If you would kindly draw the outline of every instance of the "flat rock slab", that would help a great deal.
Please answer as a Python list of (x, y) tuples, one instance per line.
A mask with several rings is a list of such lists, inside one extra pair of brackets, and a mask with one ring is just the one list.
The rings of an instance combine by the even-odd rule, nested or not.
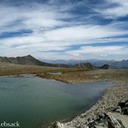
[(110, 113), (106, 113), (110, 116), (114, 116), (113, 117), (119, 120), (121, 120), (122, 124), (127, 128), (128, 128), (128, 115), (123, 115), (119, 113), (112, 112), (108, 112)]

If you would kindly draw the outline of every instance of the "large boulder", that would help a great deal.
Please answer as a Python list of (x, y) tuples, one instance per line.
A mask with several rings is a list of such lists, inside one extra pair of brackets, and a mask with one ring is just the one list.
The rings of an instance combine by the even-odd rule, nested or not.
[(57, 121), (58, 122), (55, 122), (52, 126), (52, 128), (66, 128), (63, 123), (61, 123)]

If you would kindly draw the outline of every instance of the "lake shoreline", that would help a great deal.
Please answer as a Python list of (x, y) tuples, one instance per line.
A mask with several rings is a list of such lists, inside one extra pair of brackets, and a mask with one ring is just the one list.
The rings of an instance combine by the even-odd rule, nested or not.
[[(101, 91), (102, 94), (96, 99), (95, 104), (94, 102), (91, 106), (90, 104), (87, 108), (85, 108), (76, 114), (75, 113), (73, 117), (65, 118), (67, 119), (58, 120), (57, 123), (58, 121), (65, 124), (66, 123), (70, 122), (75, 119), (75, 118), (80, 116), (82, 114), (88, 111), (89, 109), (90, 111), (90, 108), (96, 104), (99, 100), (101, 100), (104, 94), (104, 90), (105, 91), (104, 89), (102, 93)], [(51, 123), (44, 125), (38, 128), (54, 128), (51, 126), (55, 125), (53, 124), (57, 122), (51, 122)], [(86, 82), (85, 81), (85, 83), (86, 83)]]
[[(105, 89), (104, 93), (101, 99), (97, 101), (98, 102), (87, 110), (87, 111), (80, 114), (70, 121), (64, 122), (58, 122), (58, 121), (49, 126), (45, 127), (45, 128), (55, 128), (53, 127), (60, 128), (76, 128), (78, 127), (83, 128), (88, 121), (89, 120), (93, 120), (97, 117), (98, 113), (102, 113), (109, 112), (110, 109), (116, 106), (117, 106), (118, 103), (125, 100), (128, 100), (128, 70), (96, 70), (92, 71), (84, 72), (73, 74), (73, 76), (67, 74), (68, 77), (65, 76), (67, 75), (62, 76), (61, 74), (61, 78), (55, 76), (56, 80), (62, 80), (71, 83), (88, 82), (104, 81), (108, 81), (113, 83), (115, 85), (106, 89)], [(60, 127), (57, 127), (57, 123), (58, 125)], [(44, 127), (40, 127), (43, 128), (44, 128)], [(54, 79), (54, 76), (53, 77)]]
[(101, 113), (106, 113), (110, 111), (110, 110), (116, 106), (117, 106), (118, 103), (122, 101), (128, 100), (128, 95), (127, 95), (128, 90), (128, 86), (125, 86), (125, 82), (123, 81), (117, 81), (113, 83), (116, 85), (109, 87), (108, 87), (104, 90), (104, 94), (103, 95), (96, 103), (97, 104), (92, 105), (92, 107), (91, 107), (87, 110), (81, 114), (80, 114), (70, 121), (64, 122), (60, 122), (62, 123), (58, 122), (58, 121), (46, 127), (42, 126), (41, 128), (52, 128), (56, 125), (61, 126), (57, 128), (76, 128), (78, 127), (83, 128), (88, 122), (88, 120), (92, 120), (96, 119), (98, 114)]

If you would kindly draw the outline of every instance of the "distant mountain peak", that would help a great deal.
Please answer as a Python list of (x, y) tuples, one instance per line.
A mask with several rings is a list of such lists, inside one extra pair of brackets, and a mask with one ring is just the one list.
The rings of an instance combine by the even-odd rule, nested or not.
[(29, 54), (30, 55), (26, 55), (26, 57), (28, 57), (35, 58), (33, 56)]

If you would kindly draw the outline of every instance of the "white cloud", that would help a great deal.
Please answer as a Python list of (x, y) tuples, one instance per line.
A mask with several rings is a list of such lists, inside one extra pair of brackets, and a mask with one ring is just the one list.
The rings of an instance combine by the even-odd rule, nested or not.
[[(76, 41), (77, 43), (83, 41), (87, 41), (99, 38), (110, 37), (117, 36), (125, 34), (128, 34), (128, 31), (126, 31), (122, 30), (122, 31), (118, 29), (108, 25), (109, 26), (102, 26), (84, 25), (86, 26), (82, 26), (68, 27), (62, 28), (54, 30), (49, 31), (45, 33), (44, 32), (44, 37), (49, 40), (54, 41), (61, 41), (59, 42), (66, 40), (64, 41), (73, 42), (75, 43)], [(95, 43), (99, 43), (97, 42), (95, 41)]]
[(72, 50), (67, 52), (67, 53), (72, 54), (85, 54), (100, 55), (107, 55), (105, 54), (110, 55), (118, 55), (122, 54), (120, 55), (124, 54), (128, 54), (128, 46), (121, 46), (115, 45), (117, 46), (84, 46), (82, 47), (78, 50)]
[(86, 59), (94, 59), (94, 58), (98, 59), (96, 58), (101, 59), (109, 59), (107, 60), (113, 59), (120, 60), (120, 58), (125, 56), (127, 59), (126, 55), (128, 54), (128, 46), (120, 46), (116, 45), (118, 46), (84, 46), (82, 47), (78, 50), (73, 50), (66, 52), (68, 54), (74, 56), (76, 54), (80, 56), (75, 58), (80, 58), (85, 60)]
[(62, 21), (62, 19), (65, 19), (73, 16), (65, 13), (61, 14), (62, 13), (57, 12), (57, 10), (53, 8), (49, 8), (48, 6), (44, 5), (42, 6), (38, 4), (31, 8), (20, 7), (4, 6), (0, 6), (0, 20), (1, 18), (0, 25), (0, 33), (10, 31), (17, 31), (21, 29), (32, 29), (33, 31), (37, 31), (41, 29), (42, 30), (47, 28), (51, 28), (60, 26), (67, 25), (67, 22)]
[[(101, 14), (107, 18), (115, 19), (121, 17), (128, 16), (128, 0), (106, 0), (110, 5), (110, 7), (100, 10), (99, 11)], [(113, 7), (111, 7), (111, 4), (117, 4), (117, 6)]]
[(89, 26), (84, 26), (66, 27), (42, 32), (43, 31), (34, 32), (33, 34), (27, 35), (20, 37), (7, 38), (3, 39), (0, 40), (0, 44), (3, 45), (10, 47), (17, 47), (21, 48), (30, 47), (30, 45), (34, 45), (35, 48), (40, 46), (44, 47), (41, 49), (45, 51), (50, 50), (48, 47), (52, 48), (51, 50), (55, 50), (59, 49), (56, 47), (66, 47), (77, 44), (86, 44), (103, 43), (114, 42), (116, 43), (122, 41), (127, 41), (127, 38), (112, 38), (110, 37), (124, 35), (124, 34), (128, 34), (128, 31), (124, 31), (111, 26), (91, 26), (87, 25)]
[[(73, 46), (71, 45), (86, 44), (102, 43), (115, 42), (116, 44), (121, 41), (127, 41), (127, 38), (111, 38), (114, 36), (122, 35), (128, 33), (127, 31), (119, 30), (115, 27), (115, 23), (114, 25), (100, 26), (88, 26), (90, 25), (82, 26), (66, 27), (42, 32), (42, 31), (35, 32), (32, 34), (25, 36), (21, 37), (17, 37), (1, 39), (0, 42), (1, 45), (6, 47), (4, 53), (10, 52), (9, 55), (12, 56), (17, 53), (20, 55), (29, 54), (33, 54), (37, 56), (39, 58), (47, 56), (49, 59), (53, 59), (53, 54), (56, 55), (56, 58), (61, 57), (60, 53), (50, 52), (51, 51), (58, 51), (65, 50), (65, 52), (67, 48), (67, 53), (66, 51), (63, 55), (64, 60), (67, 56), (67, 58), (83, 58), (85, 57), (81, 54), (87, 54), (89, 58), (91, 55), (96, 56), (94, 55), (102, 56), (108, 53), (114, 54), (118, 54), (122, 53), (122, 51), (120, 52), (115, 52), (121, 48), (119, 47), (82, 47), (81, 49), (68, 52), (68, 47)], [(3, 49), (1, 52), (0, 53), (3, 53)], [(123, 51), (124, 55), (126, 52)], [(115, 50), (116, 51), (112, 52), (111, 51)], [(46, 51), (50, 51), (48, 52), (46, 54)]]
[[(81, 57), (85, 57), (81, 54), (89, 54), (94, 56), (95, 54), (97, 55), (106, 56), (106, 52), (107, 53), (115, 55), (122, 54), (122, 49), (127, 53), (126, 49), (122, 47), (114, 47), (116, 46), (108, 47), (94, 47), (90, 46), (86, 47), (82, 47), (78, 50), (68, 51), (69, 46), (70, 48), (72, 45), (87, 44), (104, 43), (113, 42), (117, 43), (123, 41), (121, 42), (127, 41), (127, 38), (119, 37), (121, 38), (114, 38), (112, 37), (120, 36), (128, 34), (127, 30), (122, 29), (122, 25), (123, 26), (127, 24), (123, 22), (117, 23), (112, 23), (108, 25), (96, 25), (84, 23), (78, 26), (75, 20), (68, 22), (64, 20), (71, 18), (75, 18), (75, 15), (67, 13), (65, 10), (71, 9), (71, 6), (66, 5), (58, 11), (55, 6), (47, 5), (40, 5), (36, 3), (32, 7), (28, 7), (19, 6), (21, 7), (7, 6), (0, 6), (0, 34), (5, 32), (17, 32), (24, 29), (32, 31), (34, 33), (30, 33), (20, 36), (0, 39), (0, 55), (8, 55), (13, 56), (17, 55), (33, 54), (41, 58), (41, 56), (45, 57), (46, 56), (52, 59), (53, 54), (56, 58), (60, 57), (64, 58)], [(118, 0), (106, 1), (109, 3), (118, 3), (119, 7), (105, 9), (100, 11), (103, 15), (108, 16), (114, 18), (127, 15), (128, 13), (126, 8), (128, 7), (128, 2), (125, 0), (122, 3)], [(61, 50), (67, 50), (64, 54), (49, 52), (52, 51), (59, 51)]]

